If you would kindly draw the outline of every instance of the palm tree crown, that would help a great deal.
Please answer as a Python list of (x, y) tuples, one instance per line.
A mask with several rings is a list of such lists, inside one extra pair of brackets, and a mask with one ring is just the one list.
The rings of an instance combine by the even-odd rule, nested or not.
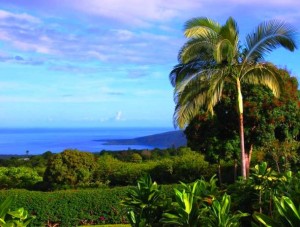
[[(241, 83), (261, 84), (270, 88), (276, 97), (280, 95), (281, 80), (277, 67), (263, 59), (266, 54), (279, 47), (283, 47), (291, 51), (296, 48), (295, 37), (295, 30), (284, 22), (273, 20), (260, 24), (253, 33), (247, 35), (245, 44), (241, 45), (239, 38), (239, 33), (237, 24), (234, 19), (230, 17), (223, 26), (208, 18), (201, 17), (192, 19), (186, 22), (184, 34), (188, 39), (179, 52), (178, 58), (179, 64), (174, 67), (170, 74), (170, 80), (174, 88), (174, 97), (176, 104), (174, 115), (174, 124), (183, 129), (199, 112), (200, 108), (204, 108), (213, 114), (213, 108), (221, 98), (222, 92), (227, 83), (231, 83), (235, 84), (238, 103), (238, 112), (240, 116), (240, 129), (242, 157), (243, 162), (244, 145), (243, 118), (243, 102), (241, 88)], [(243, 170), (243, 175), (247, 174)]]

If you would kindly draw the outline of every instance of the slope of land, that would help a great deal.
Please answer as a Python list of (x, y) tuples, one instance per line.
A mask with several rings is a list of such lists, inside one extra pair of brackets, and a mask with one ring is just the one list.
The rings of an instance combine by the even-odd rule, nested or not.
[(151, 146), (157, 148), (167, 148), (185, 146), (187, 142), (184, 133), (181, 131), (172, 131), (168, 132), (146, 136), (130, 139), (120, 139), (108, 140), (103, 144), (106, 145), (144, 145)]

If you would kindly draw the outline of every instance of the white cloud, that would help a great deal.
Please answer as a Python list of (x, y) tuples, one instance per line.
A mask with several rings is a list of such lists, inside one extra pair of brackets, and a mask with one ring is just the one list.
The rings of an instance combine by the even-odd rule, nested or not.
[(73, 7), (78, 10), (92, 15), (101, 16), (118, 20), (127, 23), (138, 25), (148, 25), (149, 21), (163, 21), (170, 20), (173, 18), (182, 16), (182, 12), (188, 10), (192, 10), (196, 8), (200, 5), (200, 1), (190, 0), (153, 0), (149, 1), (133, 0), (103, 0), (99, 1), (93, 0), (87, 0), (83, 1), (79, 0), (68, 0), (67, 2), (69, 6)]
[(233, 4), (237, 4), (254, 5), (267, 6), (269, 7), (280, 6), (285, 8), (290, 7), (295, 7), (300, 6), (300, 1), (296, 0), (263, 0), (265, 1), (257, 0), (250, 0), (252, 1), (246, 0), (222, 0), (219, 2), (224, 2)]
[[(174, 52), (174, 56), (176, 56), (176, 52), (179, 47), (179, 42), (174, 43), (174, 39), (178, 41), (172, 36), (172, 32), (163, 34), (154, 34), (157, 32), (151, 32), (141, 29), (128, 29), (126, 26), (117, 28), (110, 27), (107, 29), (82, 26), (73, 26), (69, 24), (61, 18), (55, 18), (50, 20), (43, 18), (37, 23), (27, 23), (30, 28), (24, 29), (22, 23), (17, 23), (13, 26), (7, 26), (0, 23), (0, 40), (8, 44), (7, 47), (11, 46), (14, 50), (26, 53), (39, 53), (52, 58), (52, 61), (58, 61), (65, 60), (87, 62), (93, 60), (104, 62), (111, 62), (119, 64), (124, 62), (141, 64), (146, 63), (163, 63), (170, 60), (169, 54)], [(2, 10), (3, 17), (8, 17), (4, 15), (16, 15)], [(25, 16), (32, 20), (29, 14)], [(158, 51), (161, 54), (157, 55)]]
[[(300, 1), (287, 0), (286, 5), (277, 10), (266, 10), (266, 2), (272, 7), (276, 7), (280, 4), (280, 0), (260, 2), (261, 7), (257, 6), (259, 0), (250, 1), (226, 0), (211, 1), (207, 0), (200, 1), (196, 0), (153, 0), (149, 1), (133, 0), (103, 0), (99, 1), (93, 0), (66, 0), (62, 1), (54, 0), (50, 2), (40, 2), (36, 0), (32, 0), (30, 4), (20, 3), (24, 7), (37, 7), (41, 10), (47, 8), (58, 11), (57, 17), (48, 18), (49, 14), (40, 19), (27, 13), (16, 13), (0, 10), (0, 19), (4, 17), (5, 24), (0, 24), (0, 39), (14, 48), (14, 50), (29, 53), (39, 53), (51, 57), (53, 61), (59, 61), (63, 59), (68, 61), (81, 62), (99, 61), (105, 63), (121, 64), (126, 63), (139, 65), (144, 64), (176, 64), (177, 53), (184, 41), (179, 25), (183, 25), (186, 20), (195, 16), (222, 17), (238, 13), (247, 7), (252, 16), (263, 20), (273, 18), (282, 18), (294, 22), (300, 19)], [(64, 10), (76, 14), (77, 24), (70, 23), (62, 14)], [(7, 26), (9, 17), (17, 21), (26, 21), (23, 23), (17, 22), (12, 26)], [(136, 26), (136, 24), (147, 25), (146, 27)], [(87, 20), (82, 20), (82, 15), (86, 16)], [(117, 24), (115, 20), (122, 22)], [(27, 29), (23, 29), (26, 24)]]
[(116, 121), (120, 121), (124, 119), (123, 118), (122, 114), (123, 116), (122, 111), (118, 111), (116, 114), (115, 119)]
[(40, 19), (31, 15), (24, 13), (19, 14), (15, 13), (7, 12), (9, 11), (0, 10), (0, 20), (2, 24), (3, 22), (4, 24), (5, 20), (10, 20), (10, 23), (16, 22), (15, 23), (19, 22), (28, 23), (32, 23), (39, 24), (41, 22)]
[(56, 51), (51, 48), (51, 46), (46, 44), (42, 42), (35, 43), (31, 42), (24, 42), (20, 40), (13, 40), (13, 45), (20, 50), (25, 51), (32, 51), (43, 54), (54, 54)]
[(123, 41), (127, 41), (133, 38), (134, 38), (135, 34), (134, 36), (134, 33), (128, 30), (122, 29), (112, 29), (111, 31), (115, 32), (116, 34), (116, 36), (115, 36), (118, 40)]

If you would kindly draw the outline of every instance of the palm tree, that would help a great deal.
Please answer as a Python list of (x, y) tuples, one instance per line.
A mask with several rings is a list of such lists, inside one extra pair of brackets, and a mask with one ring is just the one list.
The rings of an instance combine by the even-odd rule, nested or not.
[(250, 151), (245, 151), (244, 141), (243, 110), (242, 83), (259, 84), (269, 87), (275, 96), (279, 96), (281, 87), (281, 79), (276, 66), (264, 60), (264, 55), (279, 47), (283, 47), (291, 51), (296, 50), (295, 36), (295, 30), (284, 22), (273, 20), (260, 24), (253, 33), (247, 35), (245, 44), (242, 46), (239, 40), (239, 33), (237, 24), (234, 19), (230, 17), (223, 26), (210, 19), (201, 17), (188, 20), (185, 26), (185, 35), (188, 39), (179, 52), (178, 58), (179, 64), (174, 67), (170, 74), (170, 80), (174, 88), (174, 99), (176, 103), (174, 115), (174, 124), (182, 128), (186, 127), (189, 123), (199, 112), (202, 107), (213, 114), (213, 108), (221, 98), (223, 89), (229, 83), (233, 84), (236, 89), (237, 101), (237, 109), (239, 116), (241, 158), (242, 176), (247, 179), (250, 163), (251, 155)]

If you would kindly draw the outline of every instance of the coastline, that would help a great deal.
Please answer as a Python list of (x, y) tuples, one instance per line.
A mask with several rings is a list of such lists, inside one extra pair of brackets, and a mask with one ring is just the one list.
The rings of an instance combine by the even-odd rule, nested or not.
[(168, 132), (173, 129), (167, 128), (27, 128), (10, 128), (8, 129), (0, 128), (0, 155), (11, 155), (18, 156), (27, 155), (26, 151), (29, 151), (29, 155), (35, 155), (42, 154), (48, 151), (55, 153), (59, 153), (66, 149), (77, 149), (82, 151), (86, 151), (94, 153), (104, 150), (111, 151), (117, 151), (131, 149), (135, 149), (140, 150), (144, 149), (165, 148), (168, 146), (172, 146), (173, 143), (164, 144), (159, 141), (165, 141), (165, 138), (157, 138), (157, 142), (153, 142), (149, 143), (150, 138), (145, 141), (141, 141), (140, 138), (145, 138), (150, 137)]

